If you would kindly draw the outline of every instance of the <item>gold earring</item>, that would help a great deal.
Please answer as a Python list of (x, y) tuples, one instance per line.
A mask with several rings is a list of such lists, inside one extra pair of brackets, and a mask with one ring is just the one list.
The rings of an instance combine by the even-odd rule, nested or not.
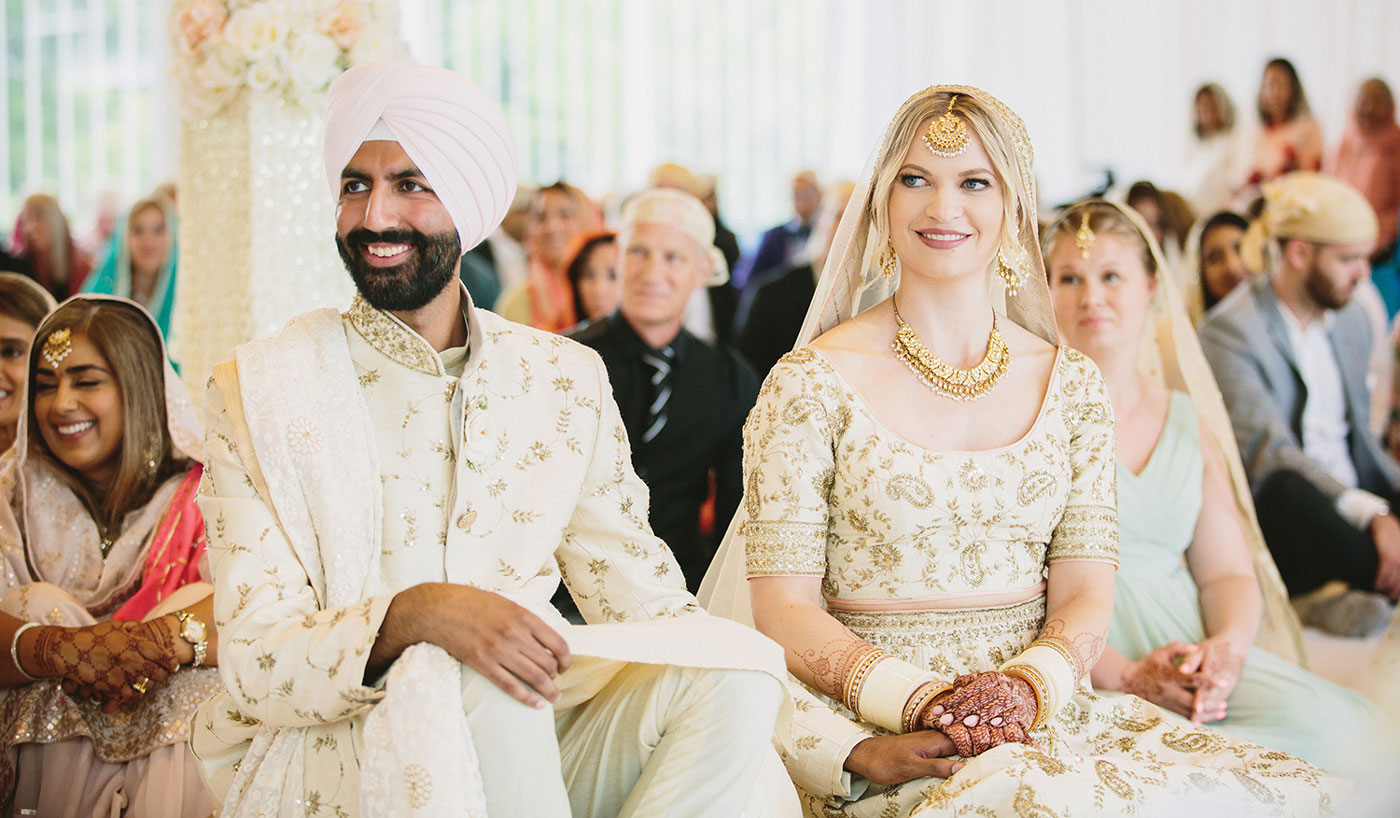
[(884, 259), (882, 264), (884, 277), (888, 279), (892, 278), (897, 266), (898, 259), (891, 240), (887, 239), (887, 244), (883, 255)]
[[(1024, 263), (1016, 263), (1008, 260), (1006, 251), (1003, 247), (997, 251), (995, 266), (995, 271), (1005, 284), (1008, 297), (1014, 297), (1023, 283), (1025, 276)], [(1018, 262), (1022, 261), (1020, 254), (1013, 251), (1014, 261)]]

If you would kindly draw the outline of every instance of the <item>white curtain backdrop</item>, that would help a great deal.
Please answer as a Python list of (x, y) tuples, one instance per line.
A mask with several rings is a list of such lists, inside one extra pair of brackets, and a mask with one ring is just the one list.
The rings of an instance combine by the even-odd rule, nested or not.
[[(889, 115), (909, 93), (933, 82), (966, 82), (985, 87), (1023, 114), (1035, 140), (1044, 199), (1053, 204), (1096, 185), (1103, 167), (1113, 167), (1122, 181), (1143, 177), (1171, 185), (1187, 145), (1194, 88), (1208, 79), (1222, 82), (1236, 102), (1241, 124), (1251, 125), (1261, 66), (1275, 54), (1294, 60), (1331, 146), (1339, 136), (1359, 80), (1378, 73), (1400, 91), (1400, 1), (1380, 0), (773, 0), (401, 0), (403, 32), (418, 60), (462, 69), (504, 103), (519, 146), (525, 178), (546, 182), (565, 177), (597, 196), (636, 187), (654, 164), (671, 159), (719, 176), (723, 214), (745, 238), (787, 216), (787, 177), (808, 166), (828, 178), (857, 173)], [(169, 40), (163, 25), (173, 0), (6, 0), (0, 20), (0, 106), (7, 107), (8, 126), (0, 131), (0, 220), (10, 224), (23, 194), (40, 190), (60, 193), (80, 232), (89, 226), (95, 191), (111, 187), (128, 200), (175, 174), (177, 118), (169, 88)]]
[(718, 175), (725, 218), (746, 234), (788, 217), (786, 178), (801, 167), (814, 167), (825, 179), (857, 174), (890, 113), (912, 92), (934, 82), (967, 82), (1000, 96), (1026, 119), (1036, 146), (1043, 198), (1051, 203), (1078, 195), (1098, 183), (1106, 166), (1125, 182), (1141, 177), (1172, 185), (1188, 145), (1194, 90), (1205, 81), (1220, 81), (1235, 99), (1240, 125), (1252, 127), (1261, 67), (1276, 54), (1293, 59), (1331, 147), (1339, 137), (1356, 87), (1364, 77), (1379, 73), (1400, 91), (1400, 3), (1388, 0), (985, 0), (974, 2), (803, 0), (472, 0), (403, 0), (405, 35), (418, 59), (463, 69), (505, 102), (522, 149), (525, 177), (545, 182), (567, 177), (597, 195), (638, 185), (653, 164), (672, 159)]

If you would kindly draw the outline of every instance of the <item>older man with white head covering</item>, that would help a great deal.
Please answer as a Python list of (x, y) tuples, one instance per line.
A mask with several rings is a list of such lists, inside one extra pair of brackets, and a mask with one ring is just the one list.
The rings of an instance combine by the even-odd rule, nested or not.
[(1236, 290), (1209, 313), (1200, 330), (1201, 343), (1223, 393), (1253, 491), (1261, 528), (1289, 592), (1297, 597), (1340, 579), (1353, 589), (1339, 596), (1309, 597), (1299, 605), (1304, 622), (1343, 635), (1364, 635), (1385, 625), (1400, 589), (1400, 526), (1392, 509), (1400, 496), (1400, 468), (1368, 430), (1370, 392), (1366, 375), (1373, 330), (1353, 294), (1370, 273), (1368, 260), (1378, 233), (1377, 217), (1369, 203), (1351, 185), (1321, 174), (1295, 171), (1264, 186), (1265, 209), (1244, 237), (1242, 253), (1251, 269), (1262, 269), (1271, 256), (1270, 274)]
[[(627, 439), (598, 357), (583, 347), (474, 308), (455, 276), (458, 257), (497, 227), (515, 190), (515, 158), (499, 109), (466, 79), (443, 69), (387, 64), (351, 69), (331, 89), (326, 138), (326, 173), (338, 203), (336, 240), (359, 293), (347, 313), (323, 310), (299, 316), (274, 338), (245, 345), (217, 371), (207, 395), (209, 461), (200, 503), (207, 517), (225, 693), (201, 708), (193, 743), (226, 816), (281, 815), (606, 816), (775, 814), (793, 795), (770, 789), (754, 802), (761, 770), (780, 769), (767, 741), (782, 700), (782, 655), (771, 642), (699, 611), (670, 552), (645, 524), (646, 491), (628, 463)], [(547, 603), (562, 576), (584, 616), (596, 625), (570, 626)]]
[[(715, 243), (714, 220), (699, 199), (684, 191), (667, 188), (647, 190), (634, 196), (624, 205), (619, 240), (621, 304), (617, 313), (587, 325), (571, 337), (597, 351), (607, 367), (615, 398), (632, 444), (632, 463), (651, 491), (650, 523), (678, 557), (688, 586), (695, 591), (715, 553), (718, 538), (737, 509), (742, 490), (742, 427), (758, 393), (758, 380), (748, 365), (732, 350), (707, 344), (682, 325), (693, 294), (726, 278), (727, 263)], [(714, 531), (701, 532), (700, 512), (709, 494), (712, 478), (715, 486)]]

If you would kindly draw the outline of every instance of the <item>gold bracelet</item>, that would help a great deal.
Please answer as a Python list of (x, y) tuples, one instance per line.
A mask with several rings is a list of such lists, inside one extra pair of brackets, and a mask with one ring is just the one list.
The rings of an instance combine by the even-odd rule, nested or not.
[(1062, 637), (1056, 636), (1040, 636), (1031, 643), (1030, 647), (1041, 645), (1054, 650), (1064, 658), (1075, 676), (1074, 681), (1077, 682), (1082, 675), (1080, 668), (1080, 660), (1066, 640)]
[(43, 623), (33, 622), (27, 622), (15, 630), (10, 648), (10, 654), (14, 665), (16, 669), (20, 674), (30, 681), (37, 681), (39, 678), (28, 673), (21, 665), (18, 653), (18, 643), (21, 635), (26, 631), (32, 628), (41, 627)]
[(952, 688), (951, 684), (932, 681), (919, 686), (910, 697), (903, 710), (901, 721), (904, 733), (915, 731), (924, 711), (929, 703), (940, 694)]
[(851, 712), (859, 716), (858, 704), (861, 688), (873, 667), (888, 656), (883, 651), (877, 648), (871, 648), (858, 659), (847, 677), (843, 686), (843, 702)]
[(1002, 672), (1021, 679), (1029, 684), (1034, 692), (1037, 704), (1037, 713), (1030, 730), (1040, 726), (1049, 715), (1047, 711), (1047, 697), (1048, 683), (1038, 668), (1031, 665), (1023, 665), (1019, 664), (1005, 667)]

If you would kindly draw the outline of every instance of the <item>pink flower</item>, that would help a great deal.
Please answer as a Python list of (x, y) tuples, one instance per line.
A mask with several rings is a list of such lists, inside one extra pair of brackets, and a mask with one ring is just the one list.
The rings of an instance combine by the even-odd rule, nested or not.
[(176, 20), (176, 25), (181, 37), (182, 44), (186, 52), (192, 51), (203, 41), (221, 30), (227, 18), (227, 12), (222, 4), (213, 0), (192, 0), (179, 11)]
[(330, 37), (341, 50), (348, 50), (356, 44), (366, 23), (366, 9), (360, 0), (338, 0), (322, 14), (318, 21), (319, 30)]

